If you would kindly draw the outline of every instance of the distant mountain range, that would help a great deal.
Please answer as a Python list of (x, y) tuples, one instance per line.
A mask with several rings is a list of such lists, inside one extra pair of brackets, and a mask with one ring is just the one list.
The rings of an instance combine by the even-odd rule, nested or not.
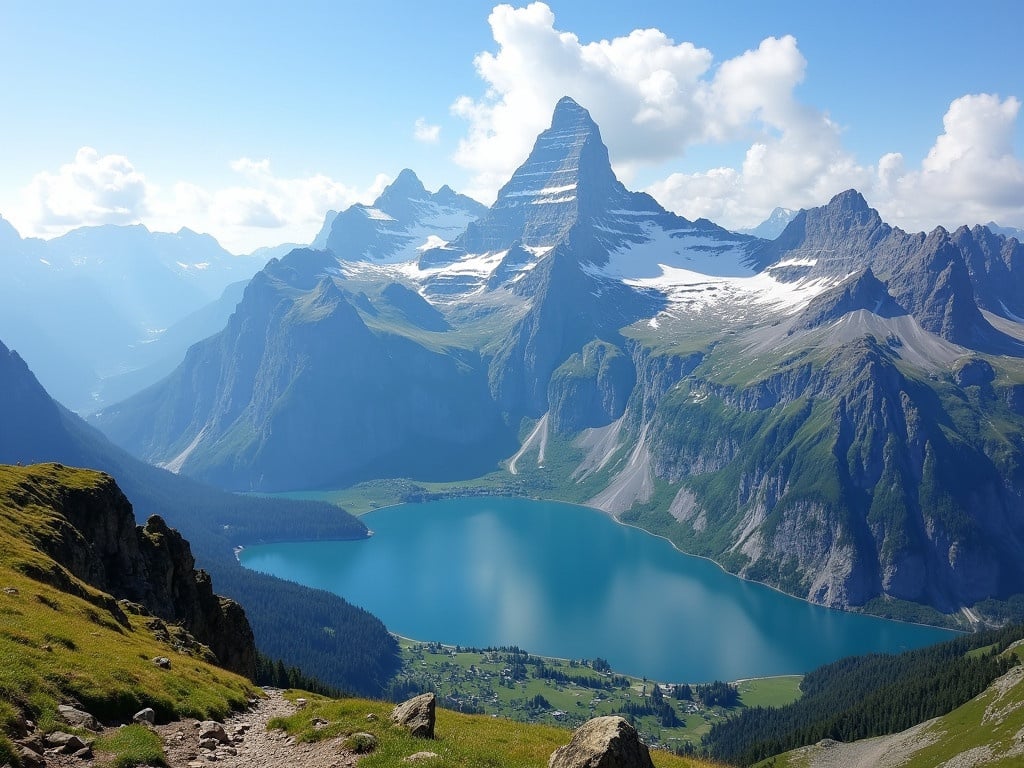
[[(261, 652), (307, 669), (316, 669), (319, 678), (341, 689), (379, 695), (399, 664), (397, 644), (379, 620), (335, 595), (309, 589), (240, 567), (232, 548), (260, 541), (308, 539), (357, 539), (367, 536), (365, 525), (346, 513), (328, 504), (239, 496), (148, 465), (129, 455), (50, 397), (18, 354), (0, 343), (0, 464), (29, 464), (46, 461), (101, 470), (113, 476), (133, 506), (140, 523), (151, 515), (158, 515), (189, 538), (198, 564), (212, 575), (219, 591), (243, 603)], [(110, 531), (105, 529), (87, 531), (94, 538)]]
[(339, 486), (374, 478), (459, 479), (497, 471), (535, 493), (589, 503), (672, 539), (685, 550), (714, 558), (730, 570), (820, 603), (909, 616), (922, 604), (949, 613), (1024, 592), (1024, 271), (1020, 241), (983, 227), (910, 234), (886, 225), (858, 192), (849, 189), (821, 208), (772, 214), (779, 235), (771, 241), (669, 213), (648, 195), (627, 190), (614, 175), (598, 128), (582, 106), (563, 98), (530, 155), (487, 210), (447, 188), (429, 194), (411, 171), (404, 171), (374, 204), (330, 213), (314, 245), (272, 260), (252, 279), (222, 331), (195, 345), (166, 380), (97, 415), (96, 423), (118, 443), (152, 462), (230, 489), (284, 490)]
[(183, 229), (174, 234), (151, 232), (141, 225), (84, 227), (49, 241), (21, 237), (6, 221), (0, 219), (0, 250), (5, 276), (0, 285), (0, 326), (7, 341), (22, 352), (45, 383), (60, 400), (76, 410), (87, 411), (139, 390), (131, 386), (132, 376), (143, 385), (155, 382), (179, 361), (188, 345), (220, 329), (234, 305), (210, 318), (185, 344), (162, 343), (166, 330), (219, 299), (230, 283), (249, 279), (266, 261), (233, 255), (222, 249), (212, 237)]
[(776, 207), (768, 217), (756, 227), (736, 231), (764, 239), (773, 240), (779, 236), (798, 213), (800, 211), (781, 207)]

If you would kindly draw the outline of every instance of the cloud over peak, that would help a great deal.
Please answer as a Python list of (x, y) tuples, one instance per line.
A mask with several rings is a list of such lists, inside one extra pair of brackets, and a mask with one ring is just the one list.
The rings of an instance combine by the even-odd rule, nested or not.
[[(568, 93), (589, 110), (601, 129), (617, 172), (628, 181), (642, 167), (670, 172), (646, 188), (663, 204), (690, 218), (704, 216), (731, 228), (755, 226), (777, 206), (795, 208), (821, 205), (842, 189), (857, 187), (896, 225), (923, 229), (992, 220), (1024, 222), (1024, 167), (1011, 146), (1021, 102), (988, 94), (967, 95), (952, 101), (943, 121), (944, 130), (918, 169), (909, 169), (897, 149), (878, 158), (859, 159), (843, 145), (842, 132), (824, 108), (802, 103), (795, 93), (809, 66), (794, 36), (768, 37), (740, 55), (716, 63), (711, 51), (688, 42), (676, 42), (658, 29), (639, 29), (609, 40), (582, 42), (575, 34), (557, 29), (554, 12), (542, 1), (520, 8), (499, 4), (488, 17), (497, 50), (479, 53), (473, 63), (486, 88), (481, 96), (458, 96), (450, 110), (468, 124), (453, 159), (474, 175), (467, 193), (488, 201), (527, 155), (536, 135), (546, 128), (554, 103)], [(738, 143), (747, 147), (740, 163), (693, 172), (671, 171), (696, 147), (730, 146)]]

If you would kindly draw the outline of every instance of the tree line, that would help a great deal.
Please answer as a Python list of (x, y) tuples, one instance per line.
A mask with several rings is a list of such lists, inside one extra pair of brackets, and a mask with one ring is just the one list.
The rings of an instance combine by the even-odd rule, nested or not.
[(795, 702), (780, 708), (749, 708), (712, 727), (701, 743), (707, 756), (724, 762), (746, 766), (776, 754), (827, 739), (848, 741), (895, 733), (951, 711), (985, 690), (994, 680), (1019, 662), (1013, 654), (1003, 654), (1010, 644), (1024, 637), (1024, 625), (966, 635), (940, 644), (899, 654), (873, 654), (848, 658), (823, 666), (805, 676), (801, 684), (802, 697)]

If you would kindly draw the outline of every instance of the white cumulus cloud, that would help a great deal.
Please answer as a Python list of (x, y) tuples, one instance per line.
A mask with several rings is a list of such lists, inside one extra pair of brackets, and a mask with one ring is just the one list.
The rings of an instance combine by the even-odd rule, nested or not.
[(41, 235), (59, 234), (70, 226), (136, 223), (147, 213), (154, 190), (126, 157), (119, 155), (102, 155), (93, 147), (81, 147), (72, 162), (61, 166), (56, 172), (40, 172), (22, 192), (22, 205), (10, 214), (22, 230)]
[[(908, 229), (994, 220), (1013, 225), (1024, 225), (1024, 171), (1011, 143), (1021, 102), (986, 94), (965, 96), (952, 102), (944, 120), (944, 130), (919, 168), (908, 168), (897, 148), (879, 158), (858, 158), (843, 145), (842, 130), (824, 108), (800, 102), (796, 91), (809, 65), (793, 36), (769, 37), (739, 56), (718, 62), (707, 48), (675, 41), (657, 29), (636, 30), (610, 40), (582, 42), (576, 34), (558, 29), (552, 8), (539, 1), (524, 7), (497, 5), (488, 17), (496, 49), (478, 54), (473, 63), (486, 88), (481, 96), (458, 96), (450, 110), (468, 124), (453, 159), (474, 174), (467, 193), (489, 201), (528, 153), (537, 134), (548, 127), (554, 104), (568, 94), (589, 110), (600, 127), (617, 172), (628, 183), (642, 167), (668, 174), (646, 189), (664, 205), (690, 218), (706, 217), (731, 228), (755, 226), (777, 206), (796, 208), (820, 205), (845, 188), (856, 187), (893, 223)], [(672, 172), (695, 147), (723, 147), (732, 152), (737, 144), (747, 147), (741, 161), (728, 166)]]
[(437, 143), (440, 138), (440, 133), (441, 127), (438, 125), (429, 124), (424, 117), (415, 119), (413, 135), (417, 141), (425, 143)]
[(157, 231), (175, 231), (183, 227), (211, 234), (225, 247), (240, 254), (264, 245), (286, 242), (310, 242), (321, 226), (327, 209), (342, 209), (356, 202), (372, 202), (392, 179), (381, 173), (365, 188), (345, 184), (322, 174), (300, 177), (285, 177), (274, 174), (269, 159), (239, 158), (229, 164), (234, 177), (228, 184), (212, 188), (184, 180), (159, 187), (151, 183), (122, 155), (101, 155), (95, 150), (85, 146), (77, 152), (74, 161), (60, 167), (58, 171), (38, 173), (22, 192), (22, 205), (9, 212), (12, 223), (25, 236), (53, 237), (83, 225), (143, 223)]
[(879, 159), (876, 183), (873, 190), (880, 213), (907, 229), (930, 229), (940, 224), (948, 227), (992, 221), (1017, 226), (1024, 224), (1024, 162), (1014, 153), (1013, 136), (1022, 103), (1015, 97), (1002, 98), (993, 94), (974, 94), (960, 97), (952, 102), (943, 119), (944, 132), (939, 135), (918, 169), (908, 169), (901, 153), (890, 153)]

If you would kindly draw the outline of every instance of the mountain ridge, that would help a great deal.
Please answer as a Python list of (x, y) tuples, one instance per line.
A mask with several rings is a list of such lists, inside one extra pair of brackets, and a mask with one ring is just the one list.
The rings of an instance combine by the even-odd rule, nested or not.
[[(377, 455), (374, 440), (358, 440), (381, 464), (349, 453), (337, 435), (301, 461), (303, 471), (321, 461), (320, 487), (385, 476), (462, 477), (514, 469), (528, 486), (600, 507), (742, 574), (828, 606), (907, 611), (915, 603), (947, 612), (1024, 591), (1018, 490), (1023, 488), (1024, 326), (1015, 320), (1023, 251), (1018, 242), (980, 228), (910, 234), (887, 225), (857, 190), (842, 191), (825, 206), (799, 211), (773, 242), (743, 236), (669, 213), (645, 194), (628, 192), (614, 176), (598, 129), (584, 109), (570, 99), (560, 101), (546, 130), (488, 212), (466, 226), (462, 235), (396, 264), (344, 258), (329, 250), (294, 252), (256, 276), (217, 345), (196, 347), (171, 379), (99, 416), (98, 423), (130, 449), (154, 461), (170, 462), (192, 446), (179, 468), (236, 488), (293, 489), (311, 481), (281, 449), (281, 429), (260, 418), (228, 429), (256, 401), (249, 390), (261, 379), (280, 382), (260, 404), (287, 422), (308, 423), (330, 411), (338, 433), (369, 423), (411, 451)], [(338, 397), (338, 387), (304, 389), (304, 399), (278, 397), (317, 363), (336, 378), (350, 361), (373, 361), (370, 348), (398, 350), (413, 366), (367, 374), (365, 397)], [(394, 413), (403, 396), (386, 388), (396, 377), (415, 386), (424, 405), (395, 424), (374, 410), (383, 402)], [(474, 466), (460, 465), (444, 441), (474, 440)], [(425, 453), (446, 457), (447, 469), (422, 467), (414, 458)], [(350, 325), (334, 327), (322, 299), (328, 295)], [(410, 173), (401, 184), (412, 197), (427, 194)], [(353, 475), (322, 465), (324, 454), (342, 459)], [(237, 390), (207, 382), (214, 369), (230, 378)], [(277, 456), (271, 482), (256, 456)], [(245, 357), (229, 352), (258, 327)], [(557, 452), (560, 462), (545, 462), (539, 444)], [(482, 414), (491, 431), (473, 434)], [(388, 396), (370, 396), (371, 382)]]

